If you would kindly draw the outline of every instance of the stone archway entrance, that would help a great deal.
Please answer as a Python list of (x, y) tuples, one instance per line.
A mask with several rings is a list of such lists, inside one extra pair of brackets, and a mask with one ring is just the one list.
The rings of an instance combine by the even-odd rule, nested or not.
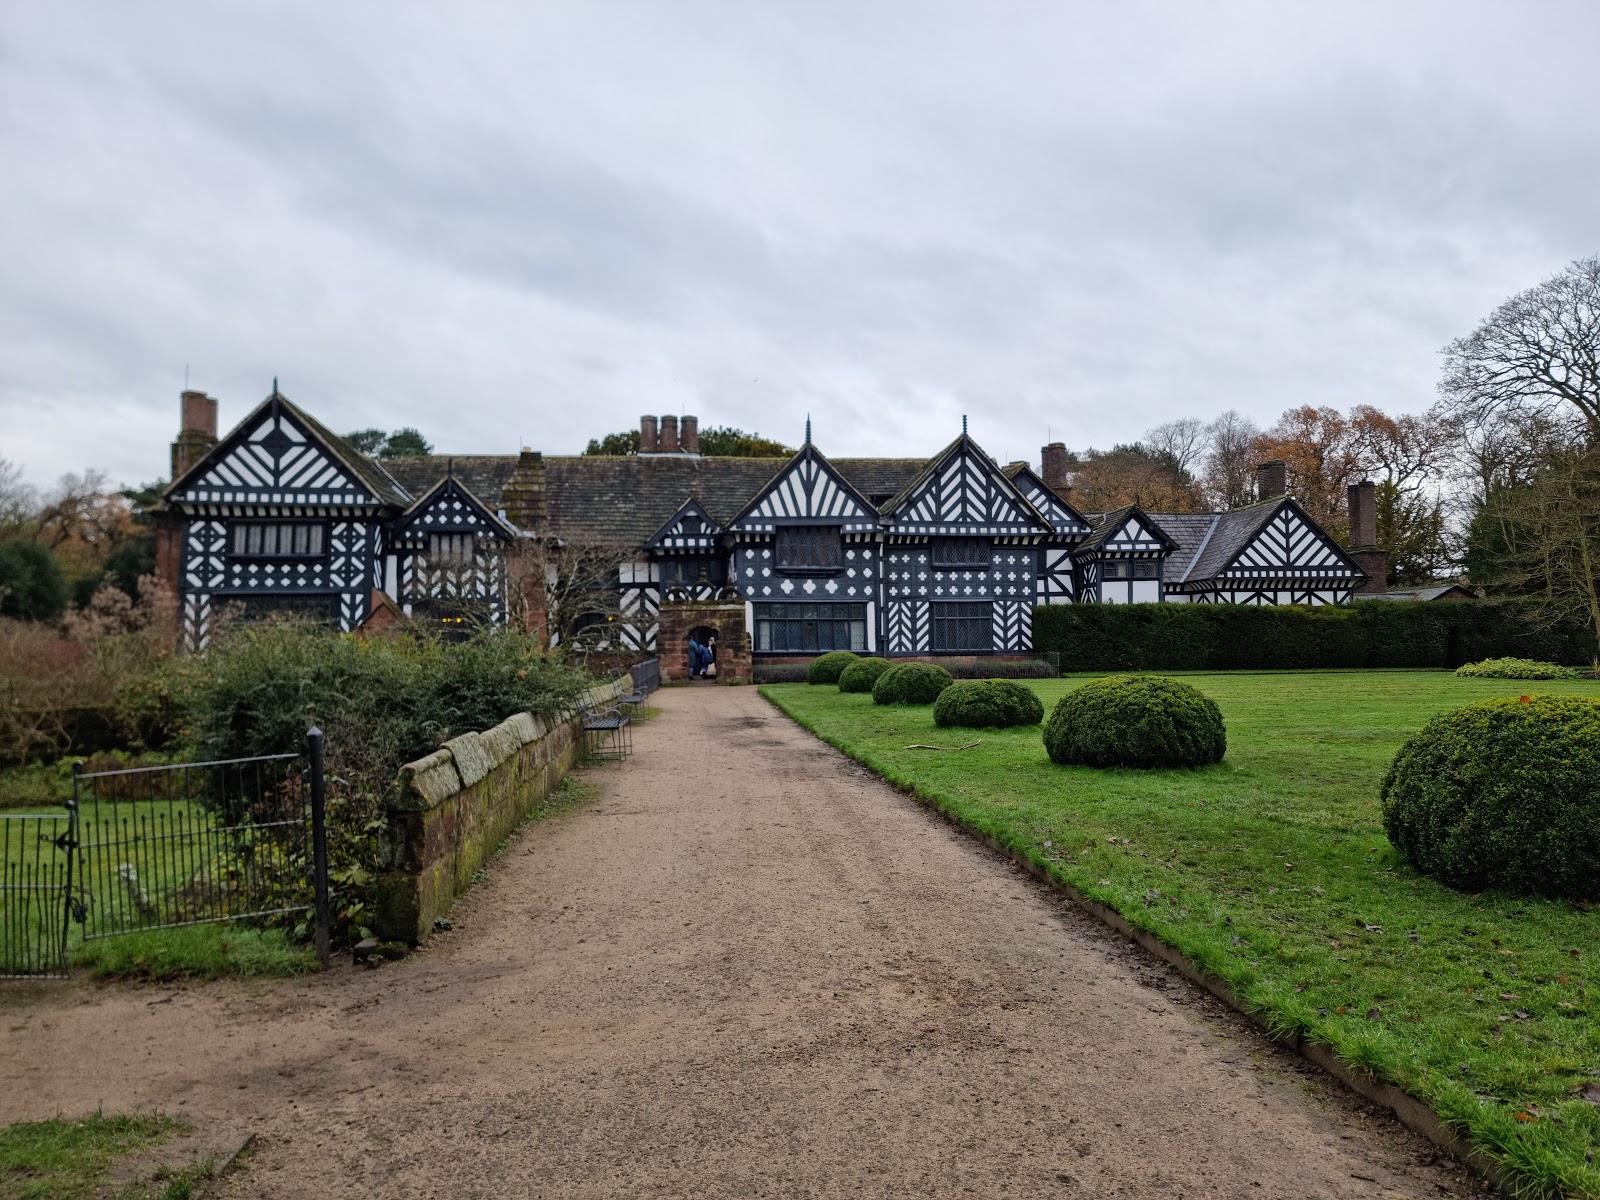
[(703, 642), (714, 633), (716, 639), (716, 681), (723, 683), (745, 683), (751, 681), (751, 648), (745, 625), (745, 605), (739, 600), (669, 600), (661, 604), (658, 616), (657, 650), (663, 673), (670, 680), (687, 681), (690, 673), (689, 641), (692, 634)]

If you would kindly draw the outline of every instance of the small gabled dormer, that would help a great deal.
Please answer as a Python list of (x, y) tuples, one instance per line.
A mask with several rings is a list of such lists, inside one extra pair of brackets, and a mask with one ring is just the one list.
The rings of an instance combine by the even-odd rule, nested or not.
[(1093, 533), (1074, 550), (1073, 559), (1078, 575), (1079, 599), (1111, 603), (1159, 602), (1163, 597), (1164, 560), (1178, 545), (1139, 505), (1129, 505), (1104, 516)]

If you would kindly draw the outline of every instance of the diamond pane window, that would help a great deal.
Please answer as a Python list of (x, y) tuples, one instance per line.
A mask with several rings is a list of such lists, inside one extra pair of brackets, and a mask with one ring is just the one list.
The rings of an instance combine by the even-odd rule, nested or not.
[(988, 602), (936, 602), (931, 605), (931, 649), (936, 652), (991, 652), (993, 647), (992, 603)]
[(830, 571), (839, 569), (842, 564), (841, 532), (839, 526), (782, 526), (777, 531), (777, 562), (779, 569), (801, 571)]
[(866, 605), (846, 603), (756, 603), (754, 607), (755, 631), (755, 650), (760, 653), (816, 654), (832, 650), (866, 651)]
[(230, 552), (235, 557), (318, 557), (324, 553), (324, 526), (320, 523), (243, 522), (233, 524), (230, 531)]

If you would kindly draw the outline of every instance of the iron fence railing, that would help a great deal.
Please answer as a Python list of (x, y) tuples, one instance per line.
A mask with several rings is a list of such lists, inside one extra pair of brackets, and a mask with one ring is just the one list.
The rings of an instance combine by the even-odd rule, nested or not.
[[(248, 918), (266, 918), (313, 911), (316, 902), (313, 794), (306, 755), (286, 754), (242, 759), (75, 774), (74, 804), (77, 815), (77, 915), (86, 941), (136, 931)], [(319, 733), (313, 739), (313, 750), (321, 749)]]
[(0, 814), (0, 978), (64, 977), (68, 970), (69, 898), (72, 888), (75, 819), (71, 810), (64, 814)]

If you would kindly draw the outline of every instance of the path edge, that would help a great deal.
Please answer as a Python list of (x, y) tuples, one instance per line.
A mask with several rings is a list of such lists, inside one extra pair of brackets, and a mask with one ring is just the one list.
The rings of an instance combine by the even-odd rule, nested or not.
[(1031, 876), (1094, 916), (1106, 927), (1154, 955), (1247, 1020), (1274, 1044), (1292, 1050), (1358, 1095), (1390, 1111), (1398, 1121), (1468, 1167), (1505, 1195), (1504, 1173), (1494, 1157), (1455, 1134), (1432, 1106), (1401, 1088), (1341, 1062), (1331, 1048), (1308, 1040), (1299, 1032), (1291, 1038), (1276, 1036), (1240, 999), (1224, 980), (1209, 974), (1180, 951), (1151, 932), (1136, 927), (1113, 908), (1082, 893), (1029, 856), (961, 820), (913, 786), (888, 779), (866, 761), (809, 726), (760, 688), (763, 698), (786, 719), (868, 771), (874, 778)]

